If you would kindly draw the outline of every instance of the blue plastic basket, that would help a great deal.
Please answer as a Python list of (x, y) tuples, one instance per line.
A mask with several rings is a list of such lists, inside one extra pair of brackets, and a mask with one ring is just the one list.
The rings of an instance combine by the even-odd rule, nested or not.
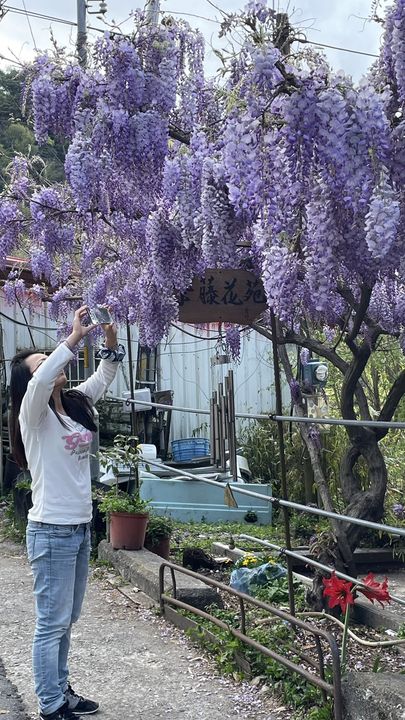
[(178, 461), (188, 461), (195, 458), (207, 456), (210, 451), (210, 444), (208, 439), (204, 438), (185, 438), (187, 439), (175, 440), (171, 442), (173, 460)]

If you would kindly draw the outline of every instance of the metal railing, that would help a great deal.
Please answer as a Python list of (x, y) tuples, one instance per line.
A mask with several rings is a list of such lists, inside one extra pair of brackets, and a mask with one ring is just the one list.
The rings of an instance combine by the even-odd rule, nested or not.
[[(334, 701), (334, 720), (342, 720), (341, 670), (338, 646), (333, 635), (288, 613), (217, 581), (167, 561), (163, 561), (159, 570), (159, 590), (161, 611), (164, 616), (166, 605), (190, 612), (212, 623), (218, 627), (229, 632), (235, 638), (281, 664), (288, 669), (301, 675), (305, 680), (319, 688), (325, 701), (328, 694)], [(316, 647), (317, 662), (298, 647), (294, 647), (294, 651), (307, 665), (311, 666), (312, 671), (308, 670), (287, 657), (256, 641), (247, 634), (246, 605), (250, 605), (264, 610), (269, 614), (312, 636)], [(239, 630), (213, 615), (178, 599), (177, 592), (176, 573), (191, 577), (238, 599), (239, 607)], [(321, 640), (327, 643), (332, 661), (332, 684), (325, 679), (325, 663)], [(164, 590), (165, 568), (169, 568), (171, 574), (173, 596), (167, 595)]]
[[(269, 420), (277, 422), (302, 423), (317, 425), (328, 425), (357, 426), (376, 428), (405, 429), (405, 422), (401, 421), (356, 420), (333, 418), (312, 418), (297, 416), (278, 415), (273, 413), (266, 414), (260, 413), (241, 413), (235, 412), (235, 417), (243, 419), (262, 420)], [(210, 410), (163, 404), (144, 401), (127, 398), (117, 398), (115, 397), (110, 399), (121, 401), (128, 405), (135, 404), (159, 409), (186, 412), (194, 414), (210, 414)]]
[[(284, 501), (274, 497), (247, 490), (237, 484), (233, 484), (232, 489), (232, 494), (234, 492), (275, 503), (303, 511), (344, 520), (348, 522), (362, 525), (402, 536), (405, 536), (405, 529), (370, 522), (347, 516), (329, 512), (318, 508), (306, 506), (290, 501)], [(208, 478), (201, 474), (197, 475), (148, 459), (147, 464), (166, 470), (175, 475), (179, 475), (219, 487), (225, 488), (228, 484)], [(331, 567), (324, 565), (309, 557), (307, 557), (304, 562), (326, 572), (331, 573), (335, 571), (338, 576), (359, 585), (367, 587), (365, 583), (349, 575), (340, 572)], [(240, 537), (254, 541), (276, 550), (288, 557), (303, 559), (301, 555), (290, 550), (273, 544), (255, 537), (244, 535), (240, 535)], [(392, 595), (389, 596), (397, 603), (405, 606), (405, 600)]]

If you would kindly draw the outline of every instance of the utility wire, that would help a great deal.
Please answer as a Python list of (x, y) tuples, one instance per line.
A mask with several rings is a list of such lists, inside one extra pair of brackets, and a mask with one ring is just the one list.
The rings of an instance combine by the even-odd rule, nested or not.
[(318, 42), (309, 40), (308, 39), (294, 38), (293, 42), (298, 42), (306, 44), (310, 44), (316, 46), (333, 49), (354, 54), (362, 55), (375, 58), (379, 57), (378, 55), (362, 51), (345, 48), (328, 44)]
[(30, 20), (25, 3), (25, 0), (22, 0), (22, 2), (27, 21), (32, 39), (33, 41), (34, 48), (37, 52), (37, 47), (36, 43), (31, 24)]
[[(77, 27), (77, 23), (72, 21), (31, 11), (26, 11), (12, 6), (4, 5), (4, 9), (16, 14), (21, 14), (33, 17), (63, 24), (75, 27)], [(378, 58), (378, 54), (369, 53), (362, 51), (342, 47), (310, 40), (306, 39), (296, 38), (292, 41), (336, 50), (369, 57)], [(218, 24), (220, 24), (219, 21), (201, 16), (196, 15), (189, 13), (182, 13), (174, 11), (166, 10), (163, 13), (173, 15), (181, 15), (195, 17)], [(88, 26), (88, 29), (100, 33), (105, 33), (104, 29), (91, 26)]]
[(177, 15), (191, 17), (199, 19), (219, 25), (221, 25), (220, 21), (219, 21), (215, 19), (191, 13), (186, 12), (172, 11), (164, 10), (163, 9), (162, 14), (169, 15)]
[[(21, 327), (27, 328), (26, 323), (17, 320), (7, 315), (2, 312), (0, 312), (0, 317), (1, 317), (7, 320), (16, 325), (23, 326)], [(42, 334), (46, 337), (50, 339), (54, 342), (55, 342), (55, 338), (50, 335), (46, 332), (45, 332), (43, 328), (36, 326), (34, 326), (30, 325), (31, 330), (37, 331), (38, 332)], [(32, 344), (35, 346), (35, 343)], [(56, 332), (56, 328), (54, 331)]]
[[(77, 27), (77, 22), (68, 20), (61, 18), (40, 13), (33, 11), (28, 11), (24, 12), (24, 10), (12, 6), (4, 5), (4, 9), (8, 10), (11, 13), (18, 14), (27, 15), (34, 18), (46, 20), (52, 22), (63, 24), (74, 27)], [(90, 30), (102, 33), (106, 32), (104, 29), (91, 26), (87, 26)]]
[(27, 18), (28, 27), (29, 27), (32, 39), (32, 41), (34, 44), (34, 50), (36, 51), (38, 50), (33, 31), (32, 30), (31, 21), (26, 8), (24, 0), (22, 0), (22, 5), (23, 3), (25, 17)]

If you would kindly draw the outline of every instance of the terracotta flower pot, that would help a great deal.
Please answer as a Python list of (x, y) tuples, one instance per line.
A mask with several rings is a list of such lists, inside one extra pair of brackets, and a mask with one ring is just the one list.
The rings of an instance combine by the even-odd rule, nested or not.
[(141, 549), (144, 545), (146, 530), (149, 517), (147, 513), (138, 513), (112, 512), (110, 516), (110, 541), (113, 549), (118, 549), (137, 550)]
[(164, 559), (169, 560), (170, 554), (170, 537), (166, 537), (161, 539), (154, 542), (145, 542), (145, 548), (153, 553), (158, 555)]

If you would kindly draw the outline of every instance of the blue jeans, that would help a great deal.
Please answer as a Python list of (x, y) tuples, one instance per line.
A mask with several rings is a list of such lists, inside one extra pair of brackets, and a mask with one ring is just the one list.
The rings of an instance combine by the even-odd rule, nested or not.
[(90, 524), (72, 525), (57, 525), (28, 521), (27, 532), (27, 551), (34, 578), (34, 591), (36, 615), (36, 624), (33, 645), (33, 669), (35, 688), (41, 711), (46, 714), (52, 713), (64, 703), (68, 680), (68, 655), (72, 623), (79, 619), (87, 581), (90, 551)]

